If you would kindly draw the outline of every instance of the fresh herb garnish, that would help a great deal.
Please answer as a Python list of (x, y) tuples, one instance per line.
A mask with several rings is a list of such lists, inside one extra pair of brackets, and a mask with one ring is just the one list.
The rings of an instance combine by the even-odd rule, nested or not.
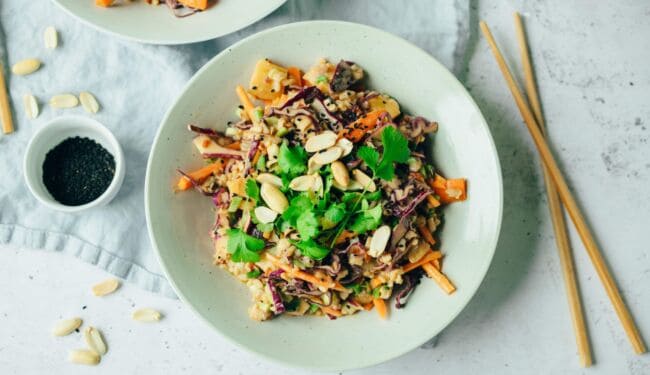
[(304, 173), (307, 169), (306, 162), (307, 158), (307, 154), (303, 147), (299, 146), (289, 147), (287, 142), (285, 140), (280, 147), (278, 158), (278, 164), (282, 173), (294, 176)]
[(260, 269), (259, 268), (255, 268), (255, 269), (246, 273), (247, 278), (251, 279), (254, 278), (258, 278), (261, 274), (262, 273)]
[(381, 178), (388, 181), (392, 180), (395, 174), (394, 162), (406, 163), (410, 156), (407, 139), (397, 130), (391, 126), (387, 126), (382, 132), (381, 136), (383, 147), (383, 153), (380, 158), (378, 151), (367, 146), (361, 146), (356, 155), (363, 160), (372, 171), (374, 177)]
[(324, 229), (329, 229), (333, 227), (344, 219), (346, 212), (346, 207), (345, 203), (341, 203), (337, 204), (332, 204), (325, 212), (321, 223)]
[(292, 242), (300, 251), (304, 255), (316, 260), (321, 260), (327, 256), (331, 250), (317, 243), (313, 239), (309, 239), (309, 240), (297, 242)]
[(362, 234), (370, 230), (376, 229), (381, 223), (382, 212), (382, 208), (381, 204), (378, 204), (372, 208), (368, 208), (368, 204), (365, 199), (362, 204), (362, 210), (356, 215), (355, 219), (349, 228), (351, 230), (358, 234)]
[(256, 202), (260, 202), (260, 190), (258, 185), (256, 181), (251, 178), (250, 178), (246, 180), (245, 188), (245, 192), (248, 197), (252, 199)]
[(259, 157), (257, 162), (256, 165), (256, 169), (259, 171), (265, 172), (266, 170), (266, 157), (267, 156), (263, 155)]
[(234, 196), (231, 200), (228, 208), (228, 212), (232, 213), (236, 212), (240, 205), (243, 199), (242, 197), (238, 196)]
[(302, 240), (310, 239), (316, 236), (319, 232), (319, 223), (313, 210), (309, 210), (301, 213), (296, 222), (296, 226), (295, 226), (299, 233)]
[(259, 252), (264, 248), (265, 244), (263, 240), (248, 235), (240, 229), (232, 228), (227, 231), (228, 240), (227, 238), (227, 250), (231, 255), (232, 262), (256, 262), (260, 260)]

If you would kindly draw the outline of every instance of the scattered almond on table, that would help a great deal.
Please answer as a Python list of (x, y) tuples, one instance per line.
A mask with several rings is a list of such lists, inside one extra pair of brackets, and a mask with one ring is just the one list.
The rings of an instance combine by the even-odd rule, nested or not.
[(50, 106), (54, 108), (72, 108), (78, 106), (79, 102), (76, 96), (71, 94), (60, 94), (52, 97), (49, 102)]
[(113, 279), (108, 279), (93, 286), (92, 291), (95, 296), (104, 296), (112, 293), (118, 289), (120, 285), (119, 280), (112, 278)]
[(155, 322), (160, 320), (162, 316), (160, 312), (149, 308), (144, 308), (136, 310), (132, 313), (132, 319), (136, 321), (143, 322)]
[(85, 349), (80, 349), (76, 350), (70, 350), (68, 358), (70, 362), (78, 364), (91, 365), (95, 365), (99, 364), (101, 358), (99, 354), (91, 350)]
[(99, 110), (99, 105), (96, 99), (91, 93), (87, 92), (84, 91), (79, 94), (79, 98), (82, 105), (82, 106), (86, 112), (91, 113), (93, 114), (98, 112)]
[(46, 49), (55, 49), (58, 45), (58, 33), (56, 29), (54, 27), (50, 26), (51, 27), (47, 27), (44, 31), (44, 44)]
[(33, 119), (37, 118), (39, 114), (39, 110), (38, 103), (33, 95), (29, 94), (25, 94), (23, 97), (24, 110), (28, 119)]
[(82, 318), (72, 318), (58, 321), (55, 325), (51, 333), (56, 336), (64, 336), (68, 335), (80, 327), (82, 323)]
[(93, 351), (100, 355), (105, 355), (107, 352), (107, 347), (100, 331), (94, 327), (90, 326), (83, 330), (84, 340), (87, 346)]
[(12, 66), (12, 73), (16, 75), (27, 75), (32, 73), (36, 71), (40, 68), (41, 64), (40, 60), (33, 58), (29, 58), (31, 59), (26, 59), (18, 62)]

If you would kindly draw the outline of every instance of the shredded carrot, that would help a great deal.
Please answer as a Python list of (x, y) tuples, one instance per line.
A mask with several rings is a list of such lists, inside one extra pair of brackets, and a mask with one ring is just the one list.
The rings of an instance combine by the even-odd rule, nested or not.
[(241, 150), (241, 142), (237, 141), (234, 142), (224, 146), (225, 148), (233, 150)]
[(435, 267), (439, 270), (441, 270), (441, 268), (442, 262), (441, 264), (442, 259), (434, 259), (436, 260), (432, 260), (434, 261), (432, 262)]
[[(223, 166), (221, 162), (215, 162), (217, 163), (210, 164), (202, 168), (186, 174), (191, 178), (200, 183), (202, 182), (213, 173), (221, 172)], [(185, 191), (192, 187), (192, 183), (190, 181), (187, 177), (183, 176), (179, 180), (177, 184), (177, 189), (181, 191)]]
[(358, 235), (355, 232), (347, 230), (344, 230), (339, 236), (336, 240), (335, 243), (337, 245), (342, 243), (349, 239), (354, 237)]
[(374, 303), (373, 302), (369, 302), (369, 303), (364, 304), (361, 306), (365, 309), (364, 310), (368, 311), (372, 309), (374, 307)]
[(426, 264), (438, 259), (442, 258), (442, 253), (439, 251), (430, 251), (426, 254), (416, 262), (407, 264), (402, 269), (404, 273), (409, 272), (417, 268), (423, 266), (421, 265)]
[(438, 207), (442, 204), (433, 196), (428, 194), (427, 198), (426, 198), (430, 206), (434, 208)]
[(371, 288), (373, 288), (373, 289), (379, 286), (384, 283), (384, 281), (377, 277), (373, 277), (375, 278), (371, 279), (370, 284)]
[(449, 203), (466, 200), (467, 194), (466, 179), (461, 178), (451, 179), (446, 179), (436, 173), (433, 180), (428, 182), (435, 192), (440, 198), (440, 201), (444, 203)]
[(295, 85), (299, 86), (303, 86), (302, 79), (302, 75), (300, 69), (297, 67), (292, 66), (287, 68), (288, 76), (294, 80)]
[(282, 262), (278, 259), (267, 253), (265, 253), (266, 258), (279, 268), (287, 272), (289, 276), (309, 282), (317, 286), (323, 287), (329, 289), (333, 289), (339, 291), (347, 291), (347, 289), (337, 282), (331, 281), (324, 281), (319, 279), (313, 275), (293, 267)]
[(105, 7), (109, 7), (113, 4), (114, 0), (95, 0), (95, 4), (99, 6)]
[(428, 243), (432, 246), (434, 246), (436, 242), (431, 233), (428, 229), (424, 224), (418, 224), (417, 226), (418, 230), (427, 243)]
[(342, 316), (342, 314), (340, 310), (335, 309), (328, 306), (320, 306), (321, 310), (325, 313), (333, 316), (338, 317)]
[(384, 300), (380, 298), (374, 298), (373, 301), (374, 306), (377, 310), (378, 313), (382, 319), (386, 319), (388, 314), (388, 312), (386, 304)]
[(362, 140), (366, 134), (375, 128), (380, 117), (385, 116), (389, 116), (385, 110), (377, 110), (368, 113), (351, 124), (349, 125), (338, 133), (338, 136), (347, 138), (351, 141), (356, 143)]
[(259, 147), (256, 152), (251, 162), (252, 165), (256, 165), (260, 157), (262, 152), (261, 147)]
[(449, 279), (431, 263), (427, 263), (422, 266), (429, 277), (435, 281), (447, 294), (452, 294), (456, 289)]
[(254, 124), (257, 124), (258, 120), (255, 114), (255, 107), (251, 101), (250, 98), (244, 88), (240, 84), (236, 88), (236, 92), (239, 99), (246, 113), (250, 119)]

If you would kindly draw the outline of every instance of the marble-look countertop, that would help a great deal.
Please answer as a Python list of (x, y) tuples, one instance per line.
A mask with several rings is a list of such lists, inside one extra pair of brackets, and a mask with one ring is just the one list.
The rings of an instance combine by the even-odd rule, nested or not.
[[(650, 222), (650, 107), (647, 102), (650, 95), (650, 3), (632, 0), (612, 2), (546, 0), (487, 2), (473, 5), (472, 24), (483, 18), (490, 24), (512, 66), (519, 66), (511, 12), (518, 10), (525, 14), (552, 146), (576, 196), (580, 202), (643, 334), (650, 342), (650, 261), (647, 236)], [(504, 221), (497, 252), (486, 279), (470, 304), (434, 343), (395, 360), (370, 369), (348, 372), (352, 374), (569, 374), (650, 374), (650, 355), (634, 355), (600, 283), (574, 231), (570, 230), (596, 365), (590, 369), (580, 369), (536, 152), (487, 46), (474, 27), (465, 69), (460, 76), (485, 114), (497, 144), (503, 169), (505, 196)], [(303, 370), (289, 369), (262, 360), (220, 338), (177, 300), (169, 300), (125, 284), (118, 293), (101, 300), (90, 295), (89, 286), (109, 276), (102, 271), (67, 256), (5, 247), (0, 249), (0, 374), (106, 374), (167, 373), (216, 374), (303, 374)], [(59, 318), (77, 315), (103, 330), (110, 348), (99, 367), (91, 369), (66, 363), (67, 349), (82, 347), (80, 334), (54, 339), (50, 334), (51, 324)], [(134, 324), (129, 317), (132, 308), (146, 306), (164, 311), (165, 319), (158, 324)]]

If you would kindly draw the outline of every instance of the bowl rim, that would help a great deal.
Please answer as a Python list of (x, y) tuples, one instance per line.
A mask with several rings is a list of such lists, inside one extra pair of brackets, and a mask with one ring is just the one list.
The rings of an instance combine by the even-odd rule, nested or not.
[[(289, 23), (267, 29), (251, 35), (233, 44), (216, 55), (203, 65), (190, 79), (170, 106), (160, 123), (149, 154), (145, 178), (145, 212), (148, 232), (157, 258), (167, 279), (181, 301), (196, 315), (219, 335), (235, 346), (266, 359), (273, 363), (280, 364), (291, 368), (327, 371), (346, 371), (356, 369), (366, 368), (390, 361), (412, 351), (440, 333), (462, 312), (476, 294), (483, 282), (493, 260), (501, 230), (503, 210), (503, 182), (501, 166), (495, 142), (489, 127), (481, 110), (463, 84), (443, 65), (434, 57), (425, 50), (401, 37), (380, 29), (360, 23), (334, 20), (309, 20)], [(452, 82), (458, 85), (460, 91), (479, 115), (477, 122), (487, 134), (493, 158), (496, 164), (497, 184), (497, 208), (495, 234), (492, 242), (488, 247), (490, 251), (489, 257), (490, 261), (485, 263), (482, 269), (476, 270), (480, 275), (480, 281), (476, 287), (449, 317), (444, 323), (440, 331), (432, 333), (431, 337), (396, 351), (392, 354), (383, 358), (370, 360), (351, 367), (343, 367), (335, 365), (327, 367), (313, 367), (301, 365), (268, 355), (264, 352), (243, 345), (233, 337), (224, 333), (210, 323), (208, 319), (190, 303), (170, 275), (168, 268), (162, 257), (155, 238), (150, 215), (149, 192), (152, 157), (158, 146), (164, 124), (169, 120), (174, 109), (184, 94), (215, 61), (231, 51), (253, 40), (278, 31), (293, 28), (309, 27), (311, 25), (338, 25), (348, 27), (357, 27), (361, 31), (365, 30), (381, 34), (386, 38), (392, 39), (404, 44), (415, 52), (423, 54), (430, 64), (438, 65), (444, 74), (448, 75)]]
[[(81, 116), (68, 115), (56, 117), (41, 126), (31, 137), (26, 148), (23, 159), (23, 176), (30, 192), (39, 202), (52, 209), (64, 212), (71, 213), (83, 211), (88, 209), (106, 204), (112, 200), (121, 187), (125, 174), (125, 158), (120, 144), (112, 132), (105, 126), (97, 120)], [(112, 145), (116, 152), (110, 152), (113, 156), (115, 160), (115, 172), (110, 184), (102, 194), (94, 200), (85, 204), (76, 206), (70, 206), (62, 204), (51, 198), (43, 196), (35, 186), (37, 182), (32, 179), (31, 175), (28, 171), (30, 161), (34, 161), (33, 157), (34, 153), (42, 151), (34, 149), (37, 140), (44, 136), (45, 132), (61, 129), (69, 128), (80, 124), (87, 127), (94, 136), (87, 136), (95, 141), (98, 139), (103, 139)], [(42, 152), (46, 155), (49, 150)]]
[(262, 12), (256, 17), (252, 19), (247, 23), (226, 32), (214, 33), (210, 35), (206, 35), (190, 39), (180, 40), (166, 39), (162, 38), (156, 39), (150, 39), (133, 36), (99, 25), (84, 17), (80, 16), (63, 4), (58, 0), (52, 0), (57, 6), (70, 16), (86, 25), (96, 30), (124, 40), (143, 44), (172, 46), (198, 43), (211, 40), (232, 34), (258, 22), (265, 18), (286, 3), (287, 0), (278, 0), (277, 6), (269, 8), (268, 12)]

